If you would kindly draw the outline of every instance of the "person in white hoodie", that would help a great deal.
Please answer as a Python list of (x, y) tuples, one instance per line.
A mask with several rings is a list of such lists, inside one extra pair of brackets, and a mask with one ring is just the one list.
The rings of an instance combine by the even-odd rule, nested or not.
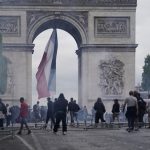
[(85, 129), (86, 129), (87, 125), (87, 121), (88, 111), (86, 106), (84, 106), (83, 109), (83, 117)]

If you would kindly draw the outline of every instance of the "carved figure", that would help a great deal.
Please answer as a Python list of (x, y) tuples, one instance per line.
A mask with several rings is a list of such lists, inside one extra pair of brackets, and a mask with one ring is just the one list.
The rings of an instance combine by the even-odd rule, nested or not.
[(0, 33), (0, 94), (3, 94), (1, 95), (5, 94), (5, 93), (7, 89), (7, 58), (2, 55), (2, 36)]
[(106, 95), (118, 95), (122, 94), (124, 86), (123, 78), (124, 74), (124, 68), (123, 70), (124, 64), (119, 60), (114, 58), (112, 59), (111, 59), (107, 61), (101, 61), (99, 66), (100, 68), (101, 73), (100, 76), (100, 85), (103, 91)]

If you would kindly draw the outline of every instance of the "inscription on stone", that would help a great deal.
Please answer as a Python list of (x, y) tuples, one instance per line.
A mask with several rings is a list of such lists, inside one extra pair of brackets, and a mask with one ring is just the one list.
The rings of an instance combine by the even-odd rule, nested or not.
[(95, 17), (95, 36), (98, 37), (105, 36), (109, 37), (110, 36), (129, 37), (130, 33), (130, 18), (128, 17)]
[(20, 32), (20, 17), (18, 16), (0, 16), (0, 33), (4, 35), (14, 35), (19, 36)]

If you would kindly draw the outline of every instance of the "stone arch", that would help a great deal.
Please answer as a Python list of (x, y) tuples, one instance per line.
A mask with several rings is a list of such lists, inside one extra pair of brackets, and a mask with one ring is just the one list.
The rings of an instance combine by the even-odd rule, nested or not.
[[(3, 46), (5, 55), (11, 60), (14, 70), (14, 96), (6, 95), (5, 99), (10, 102), (13, 98), (17, 104), (19, 96), (24, 96), (30, 103), (32, 90), (31, 80), (32, 82), (31, 74), (32, 70), (31, 66), (32, 62), (32, 55), (34, 44), (32, 44), (34, 38), (44, 30), (55, 27), (66, 31), (73, 36), (78, 46), (77, 56), (78, 54), (78, 98), (81, 106), (85, 105), (90, 109), (97, 97), (101, 97), (106, 102), (115, 98), (122, 100), (128, 93), (128, 89), (134, 89), (135, 65), (135, 54), (137, 45), (135, 43), (135, 26), (136, 24), (135, 19), (137, 0), (108, 0), (84, 0), (19, 0), (1, 0), (0, 5), (1, 10), (0, 11), (0, 32), (3, 36)], [(104, 72), (99, 66), (103, 62), (111, 62), (111, 58), (115, 58), (124, 64), (123, 85), (123, 92), (118, 95), (109, 93), (109, 94), (103, 92), (104, 87), (99, 84), (103, 79), (100, 75)], [(117, 70), (119, 70), (119, 65), (116, 63)], [(111, 76), (112, 80), (113, 76)]]
[(30, 25), (28, 33), (28, 37), (27, 41), (30, 45), (36, 37), (38, 35), (42, 32), (47, 29), (54, 28), (58, 28), (64, 30), (69, 33), (73, 36), (79, 48), (81, 46), (79, 45), (86, 44), (87, 42), (87, 37), (86, 32), (81, 24), (75, 20), (67, 16), (63, 15), (59, 16), (60, 17), (53, 15), (55, 16), (50, 16), (44, 17), (36, 21), (35, 23)]

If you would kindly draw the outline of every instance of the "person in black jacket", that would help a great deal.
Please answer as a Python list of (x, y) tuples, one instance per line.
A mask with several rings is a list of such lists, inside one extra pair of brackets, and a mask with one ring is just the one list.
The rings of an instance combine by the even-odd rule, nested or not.
[(101, 122), (105, 122), (105, 121), (103, 117), (104, 113), (106, 112), (105, 107), (101, 99), (102, 98), (98, 98), (95, 104), (94, 103), (94, 108), (96, 112), (95, 117), (95, 123), (96, 127), (99, 122), (99, 119), (101, 119)]
[(73, 102), (73, 116), (77, 124), (77, 127), (79, 127), (79, 122), (78, 117), (79, 113), (78, 115), (80, 109), (79, 105), (75, 102), (77, 101), (75, 99)]
[(46, 122), (45, 127), (46, 129), (49, 119), (51, 119), (51, 128), (52, 130), (52, 126), (55, 124), (54, 115), (54, 106), (53, 102), (52, 102), (50, 97), (48, 97), (47, 100), (47, 107), (48, 107), (47, 111)]
[(3, 126), (5, 115), (7, 114), (7, 110), (5, 105), (2, 101), (2, 99), (0, 99), (0, 129), (4, 130), (2, 129), (4, 129), (4, 124)]
[(114, 121), (116, 117), (119, 123), (119, 115), (120, 109), (120, 105), (118, 101), (118, 99), (114, 99), (114, 103), (112, 109), (113, 117), (113, 121)]
[(74, 105), (73, 98), (70, 98), (70, 101), (68, 105), (68, 110), (70, 113), (71, 122), (70, 125), (73, 125), (74, 123)]
[(135, 91), (134, 90), (134, 95), (137, 99), (138, 107), (138, 112), (137, 119), (139, 126), (138, 124), (139, 128), (143, 126), (144, 124), (143, 118), (145, 113), (146, 113), (146, 103), (141, 96), (139, 92)]
[(66, 120), (67, 112), (68, 102), (65, 98), (63, 93), (61, 93), (58, 98), (58, 99), (54, 104), (54, 109), (56, 120), (56, 122), (54, 126), (53, 132), (56, 133), (57, 133), (59, 126), (59, 125), (62, 120), (62, 129), (63, 135), (65, 135), (67, 131), (67, 125)]

